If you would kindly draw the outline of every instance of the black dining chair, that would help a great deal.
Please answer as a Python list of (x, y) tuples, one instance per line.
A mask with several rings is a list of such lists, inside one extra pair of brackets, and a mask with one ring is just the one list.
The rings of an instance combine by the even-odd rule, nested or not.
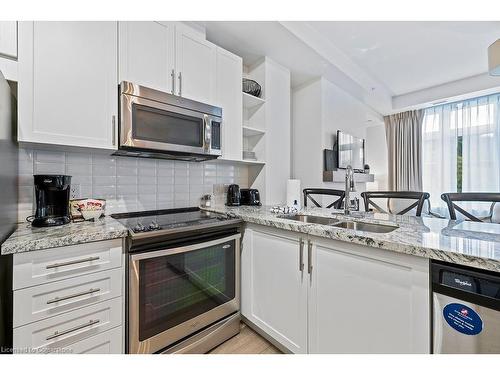
[[(368, 191), (361, 193), (363, 199), (366, 213), (370, 210), (370, 206), (376, 210), (383, 213), (388, 213), (388, 211), (395, 211), (390, 208), (396, 199), (398, 203), (404, 202), (402, 209), (398, 208), (395, 212), (389, 212), (398, 215), (403, 215), (416, 208), (416, 216), (421, 216), (423, 206), (425, 201), (429, 199), (430, 194), (426, 192), (406, 191)], [(373, 199), (387, 199), (387, 211), (374, 202)], [(411, 202), (407, 202), (408, 199)]]
[(342, 190), (331, 189), (317, 188), (307, 188), (303, 189), (304, 205), (306, 208), (308, 199), (317, 207), (323, 207), (310, 195), (324, 195), (338, 197), (335, 201), (328, 205), (326, 208), (340, 209), (346, 193)]
[[(500, 203), (500, 193), (494, 193), (469, 192), (465, 193), (442, 193), (441, 198), (447, 205), (450, 217), (450, 219), (455, 220), (457, 219), (457, 211), (471, 221), (480, 222), (491, 222), (500, 223), (500, 220), (498, 212)], [(489, 215), (485, 217), (478, 217), (456, 204), (455, 202), (482, 202), (491, 203)]]

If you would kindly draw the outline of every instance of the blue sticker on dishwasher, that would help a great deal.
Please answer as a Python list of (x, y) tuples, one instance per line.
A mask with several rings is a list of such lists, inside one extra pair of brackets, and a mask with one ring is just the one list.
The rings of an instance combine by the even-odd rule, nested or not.
[(444, 307), (443, 312), (443, 316), (446, 321), (452, 328), (461, 333), (468, 335), (477, 335), (482, 331), (483, 327), (483, 322), (480, 316), (471, 308), (465, 305), (458, 303), (450, 303)]

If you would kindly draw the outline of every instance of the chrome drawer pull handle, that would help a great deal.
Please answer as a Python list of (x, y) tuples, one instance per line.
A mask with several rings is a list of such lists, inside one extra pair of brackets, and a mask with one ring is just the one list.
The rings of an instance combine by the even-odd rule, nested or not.
[(97, 319), (95, 320), (91, 320), (87, 323), (59, 332), (60, 331), (56, 331), (51, 335), (46, 338), (46, 340), (50, 340), (61, 336), (70, 333), (84, 328), (89, 327), (100, 322), (100, 321), (101, 320)]
[(100, 259), (100, 257), (90, 257), (88, 258), (71, 261), (59, 263), (55, 263), (51, 265), (46, 266), (46, 269), (58, 268), (59, 267), (77, 264), (82, 263), (89, 262)]
[(47, 301), (47, 304), (51, 304), (59, 302), (65, 300), (82, 296), (94, 293), (94, 292), (98, 292), (102, 289), (98, 288), (94, 288), (96, 289), (90, 289), (89, 291), (77, 293), (70, 295), (62, 297), (55, 297), (54, 299)]

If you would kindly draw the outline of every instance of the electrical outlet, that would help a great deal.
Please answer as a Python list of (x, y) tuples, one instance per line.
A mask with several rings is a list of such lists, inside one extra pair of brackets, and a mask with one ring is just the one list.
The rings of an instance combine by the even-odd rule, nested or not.
[(80, 187), (80, 185), (76, 184), (78, 185), (71, 185), (70, 192), (70, 199), (76, 199), (81, 198)]

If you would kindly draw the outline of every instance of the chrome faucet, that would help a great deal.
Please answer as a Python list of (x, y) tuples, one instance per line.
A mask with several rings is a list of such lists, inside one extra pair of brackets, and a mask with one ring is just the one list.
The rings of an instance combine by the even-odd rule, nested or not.
[(346, 169), (345, 182), (345, 190), (344, 209), (344, 213), (345, 215), (349, 215), (352, 208), (351, 203), (350, 196), (350, 192), (354, 192), (356, 191), (354, 181), (354, 171), (353, 169), (349, 164)]

